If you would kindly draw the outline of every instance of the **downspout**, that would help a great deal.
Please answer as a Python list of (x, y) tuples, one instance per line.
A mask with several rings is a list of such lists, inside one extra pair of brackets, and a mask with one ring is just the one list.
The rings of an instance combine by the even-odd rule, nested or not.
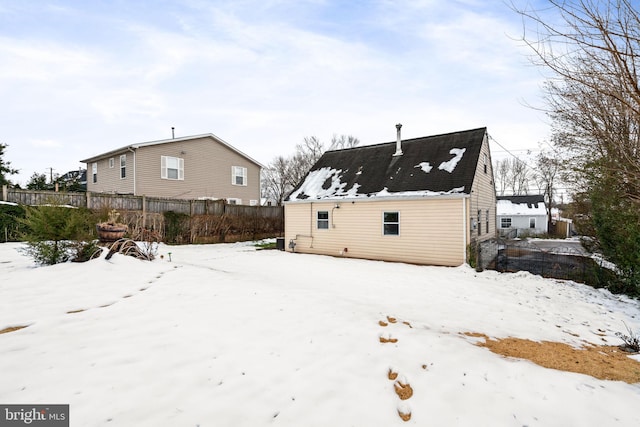
[(313, 248), (313, 226), (314, 222), (313, 213), (313, 202), (311, 202), (310, 205), (310, 233), (311, 239), (310, 248)]
[(467, 217), (466, 200), (468, 199), (463, 197), (462, 199), (463, 233), (463, 245), (462, 249), (463, 255), (463, 265), (466, 261), (466, 257), (467, 239)]
[(133, 153), (133, 195), (135, 196), (137, 195), (136, 190), (136, 151), (130, 147), (128, 147), (128, 151), (129, 151)]

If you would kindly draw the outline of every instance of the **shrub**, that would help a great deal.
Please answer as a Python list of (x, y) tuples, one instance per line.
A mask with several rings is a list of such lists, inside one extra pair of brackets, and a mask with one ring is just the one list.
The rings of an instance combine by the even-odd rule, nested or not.
[(166, 243), (175, 243), (180, 244), (185, 243), (189, 243), (190, 241), (189, 221), (190, 219), (189, 215), (172, 211), (167, 211), (163, 213), (165, 222), (164, 239)]
[(621, 347), (625, 350), (635, 352), (640, 352), (640, 335), (636, 335), (625, 323), (626, 330), (627, 328), (628, 335), (618, 332), (617, 331), (615, 335), (621, 339), (625, 344)]
[(22, 233), (26, 230), (24, 226), (19, 219), (24, 219), (25, 215), (25, 210), (21, 205), (5, 204), (0, 204), (0, 241), (19, 241)]
[(90, 242), (94, 240), (95, 230), (95, 216), (86, 208), (72, 208), (53, 203), (34, 207), (27, 207), (25, 218), (20, 221), (26, 227), (23, 236), (27, 243), (26, 253), (33, 258), (40, 265), (50, 265), (75, 259), (85, 258), (85, 245), (77, 242)]

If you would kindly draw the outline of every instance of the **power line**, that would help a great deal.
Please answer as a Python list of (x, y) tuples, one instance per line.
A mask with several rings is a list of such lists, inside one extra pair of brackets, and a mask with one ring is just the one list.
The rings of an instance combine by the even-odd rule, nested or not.
[(500, 147), (507, 153), (520, 162), (528, 168), (535, 172), (536, 171), (533, 167), (529, 166), (526, 162), (522, 160), (502, 145), (493, 137), (489, 134), (487, 133), (488, 137)]

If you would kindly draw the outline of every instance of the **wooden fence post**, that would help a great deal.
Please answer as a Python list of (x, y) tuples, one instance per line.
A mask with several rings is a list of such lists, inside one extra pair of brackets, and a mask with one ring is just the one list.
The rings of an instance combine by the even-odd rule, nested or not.
[(7, 185), (3, 185), (2, 188), (2, 200), (4, 201), (8, 201), (8, 187)]
[(147, 206), (146, 199), (146, 195), (143, 194), (142, 197), (142, 226), (143, 230), (146, 229), (146, 212)]

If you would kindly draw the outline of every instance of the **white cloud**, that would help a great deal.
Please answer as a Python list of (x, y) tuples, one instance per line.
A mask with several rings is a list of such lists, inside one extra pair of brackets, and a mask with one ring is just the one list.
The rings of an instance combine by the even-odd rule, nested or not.
[(537, 95), (537, 74), (518, 57), (518, 47), (504, 35), (519, 19), (508, 20), (469, 2), (381, 2), (364, 5), (326, 1), (295, 2), (242, 2), (216, 3), (193, 1), (186, 3), (168, 2), (164, 9), (147, 10), (132, 4), (127, 10), (87, 4), (63, 11), (48, 10), (44, 15), (31, 8), (19, 14), (36, 29), (29, 37), (0, 30), (0, 95), (9, 100), (0, 112), (5, 141), (14, 155), (33, 140), (62, 141), (58, 157), (49, 156), (44, 165), (28, 155), (17, 155), (12, 162), (26, 173), (55, 163), (66, 169), (71, 154), (79, 159), (129, 143), (169, 137), (172, 125), (180, 135), (212, 132), (265, 164), (278, 155), (289, 155), (303, 136), (315, 135), (326, 141), (335, 133), (353, 134), (365, 144), (395, 140), (395, 123), (403, 122), (403, 137), (407, 138), (484, 126), (504, 144), (535, 144), (543, 126), (537, 113), (523, 106), (521, 100)]

